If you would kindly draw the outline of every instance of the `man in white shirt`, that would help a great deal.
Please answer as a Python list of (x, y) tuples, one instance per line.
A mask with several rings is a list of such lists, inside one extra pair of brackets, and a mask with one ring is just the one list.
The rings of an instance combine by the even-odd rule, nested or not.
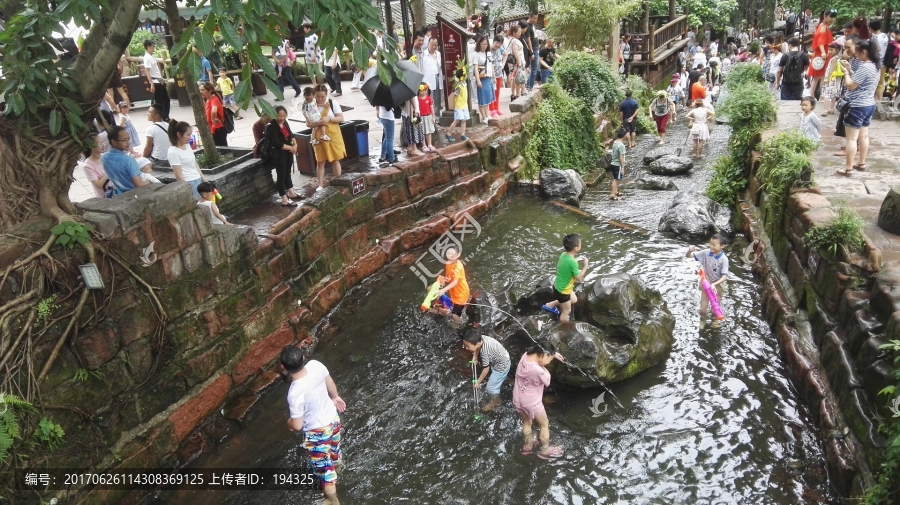
[(168, 123), (171, 101), (167, 89), (167, 85), (166, 81), (163, 77), (157, 60), (153, 55), (155, 48), (154, 41), (149, 39), (144, 41), (145, 53), (143, 59), (144, 73), (150, 84), (149, 91), (154, 94), (153, 103), (160, 106), (160, 112), (164, 121)]
[(717, 56), (718, 52), (718, 39), (712, 41), (709, 45), (708, 51), (710, 56), (713, 57)]
[(340, 440), (341, 422), (338, 414), (344, 412), (346, 405), (337, 392), (336, 386), (325, 366), (317, 360), (308, 360), (301, 349), (293, 345), (287, 345), (281, 351), (280, 362), (292, 380), (287, 397), (290, 415), (287, 428), (292, 431), (302, 431), (304, 439), (304, 446), (309, 456), (312, 470), (322, 486), (326, 505), (340, 505), (336, 493), (336, 476), (335, 466), (341, 462)]
[(168, 134), (168, 123), (162, 120), (160, 109), (158, 105), (151, 105), (146, 116), (151, 123), (148, 127), (145, 135), (146, 139), (142, 156), (150, 160), (154, 168), (165, 167), (169, 167), (168, 158), (168, 150), (171, 145)]
[(325, 79), (327, 83), (332, 90), (332, 95), (338, 97), (342, 95), (341, 87), (340, 66), (340, 52), (336, 47), (333, 51), (331, 58), (328, 59), (325, 66)]
[(317, 34), (312, 33), (312, 24), (307, 22), (302, 25), (304, 36), (304, 55), (307, 73), (314, 85), (320, 83), (319, 77), (322, 72), (319, 67), (320, 58), (319, 57), (319, 51), (317, 45), (318, 38)]
[(744, 31), (743, 31), (739, 34), (739, 39), (741, 49), (742, 48), (746, 47), (749, 43), (750, 38), (748, 33)]

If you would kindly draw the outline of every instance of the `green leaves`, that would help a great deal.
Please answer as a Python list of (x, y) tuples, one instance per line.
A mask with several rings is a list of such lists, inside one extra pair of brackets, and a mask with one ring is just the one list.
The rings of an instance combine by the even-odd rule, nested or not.
[(81, 245), (86, 244), (90, 239), (89, 232), (95, 228), (89, 223), (78, 223), (67, 221), (56, 225), (51, 229), (51, 233), (58, 236), (55, 244), (70, 248), (74, 248), (76, 244)]
[(641, 0), (548, 0), (546, 3), (547, 11), (553, 13), (552, 22), (547, 28), (551, 36), (564, 42), (568, 48), (577, 49), (584, 47), (601, 48), (606, 43), (614, 25), (638, 11), (641, 5)]

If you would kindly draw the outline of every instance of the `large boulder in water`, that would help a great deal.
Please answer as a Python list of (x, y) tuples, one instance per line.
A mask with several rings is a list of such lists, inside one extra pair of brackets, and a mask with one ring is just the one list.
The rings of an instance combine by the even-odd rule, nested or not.
[(499, 295), (495, 295), (482, 290), (476, 291), (467, 307), (467, 312), (469, 323), (479, 323), (481, 327), (498, 331), (510, 320), (510, 315), (511, 307), (505, 291)]
[(679, 191), (676, 185), (670, 181), (650, 178), (638, 178), (619, 184), (617, 188), (624, 189), (632, 189), (658, 191)]
[(889, 232), (896, 234), (900, 234), (900, 192), (891, 187), (884, 199), (880, 208), (877, 221), (879, 227)]
[(540, 310), (542, 305), (554, 300), (553, 289), (555, 278), (555, 274), (550, 274), (540, 279), (529, 293), (521, 297), (516, 301), (515, 308), (521, 313), (532, 313)]
[(580, 387), (598, 387), (597, 379), (604, 383), (622, 381), (662, 362), (668, 354), (674, 342), (674, 319), (660, 293), (648, 287), (637, 277), (627, 274), (616, 274), (599, 278), (582, 290), (575, 308), (577, 321), (545, 325), (538, 338), (545, 338), (559, 347), (561, 353), (566, 357), (567, 365), (556, 365), (553, 375), (560, 383)]
[(682, 156), (676, 156), (673, 154), (662, 156), (650, 163), (649, 171), (656, 175), (678, 175), (683, 174), (689, 171), (693, 168), (693, 162), (690, 158)]
[(708, 240), (711, 236), (717, 233), (729, 235), (733, 232), (730, 224), (731, 216), (731, 211), (705, 196), (695, 192), (682, 191), (676, 194), (673, 202), (661, 218), (658, 228), (659, 232), (694, 242), (700, 242)]
[(553, 168), (541, 170), (540, 177), (542, 192), (544, 196), (561, 201), (565, 203), (576, 207), (580, 206), (580, 199), (586, 191), (586, 187), (582, 179), (578, 173), (571, 169), (565, 170), (561, 170)]
[(649, 164), (664, 156), (669, 155), (675, 156), (676, 152), (676, 148), (672, 146), (661, 146), (653, 149), (644, 154), (643, 161), (645, 164)]

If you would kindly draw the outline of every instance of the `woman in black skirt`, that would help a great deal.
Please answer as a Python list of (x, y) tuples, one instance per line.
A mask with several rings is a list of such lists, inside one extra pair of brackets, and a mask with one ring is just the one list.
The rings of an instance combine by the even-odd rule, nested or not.
[(296, 203), (289, 198), (299, 198), (293, 188), (293, 183), (291, 177), (291, 170), (297, 150), (297, 146), (287, 120), (287, 109), (282, 106), (275, 106), (276, 117), (267, 124), (265, 132), (265, 136), (272, 151), (272, 160), (276, 173), (276, 183), (282, 205), (288, 207), (297, 207)]

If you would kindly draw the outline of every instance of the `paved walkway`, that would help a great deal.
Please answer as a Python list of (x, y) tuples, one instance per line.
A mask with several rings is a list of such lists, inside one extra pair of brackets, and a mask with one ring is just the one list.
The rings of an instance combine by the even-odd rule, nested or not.
[[(885, 231), (877, 226), (877, 217), (883, 200), (892, 185), (900, 185), (900, 123), (892, 120), (881, 121), (876, 113), (869, 130), (870, 146), (865, 171), (855, 171), (849, 177), (835, 172), (845, 165), (845, 157), (834, 155), (844, 144), (844, 139), (833, 135), (836, 117), (832, 115), (823, 118), (823, 145), (814, 155), (814, 181), (819, 187), (823, 195), (834, 204), (842, 203), (860, 214), (866, 224), (866, 234), (882, 252), (883, 261), (900, 260), (900, 236)], [(800, 101), (783, 101), (779, 104), (777, 130), (799, 127), (800, 113)], [(823, 109), (819, 103), (815, 110), (820, 116)]]
[[(369, 138), (370, 157), (379, 158), (383, 128), (377, 119), (374, 107), (370, 105), (361, 92), (350, 91), (350, 81), (342, 81), (344, 93), (342, 97), (333, 97), (333, 100), (343, 106), (349, 106), (355, 109), (344, 114), (346, 120), (366, 120), (370, 121)], [(244, 119), (235, 121), (235, 131), (227, 137), (229, 145), (239, 147), (252, 147), (254, 143), (252, 132), (252, 125), (258, 118), (252, 105), (243, 113)], [(69, 197), (74, 202), (79, 202), (95, 196), (93, 190), (82, 169), (77, 167), (74, 173), (75, 180), (70, 188)], [(147, 110), (150, 102), (139, 102), (129, 115), (143, 142), (147, 127), (150, 123), (147, 119)], [(314, 177), (295, 172), (293, 176), (294, 184), (300, 194), (311, 195), (317, 185)], [(300, 117), (298, 113), (292, 110), (293, 90), (287, 88), (284, 102), (274, 102), (274, 96), (270, 93), (262, 97), (274, 105), (285, 105), (288, 109), (290, 118)], [(177, 106), (177, 100), (173, 100), (171, 112), (172, 118), (187, 121), (194, 124), (191, 108)], [(500, 97), (502, 111), (509, 111), (510, 93), (509, 88), (503, 88)], [(400, 131), (400, 123), (398, 119), (395, 131), (398, 139)], [(302, 96), (297, 99), (297, 111), (302, 103)], [(143, 151), (143, 145), (135, 148), (139, 153)], [(399, 149), (399, 143), (395, 141), (395, 149)], [(405, 158), (405, 152), (400, 157)]]

